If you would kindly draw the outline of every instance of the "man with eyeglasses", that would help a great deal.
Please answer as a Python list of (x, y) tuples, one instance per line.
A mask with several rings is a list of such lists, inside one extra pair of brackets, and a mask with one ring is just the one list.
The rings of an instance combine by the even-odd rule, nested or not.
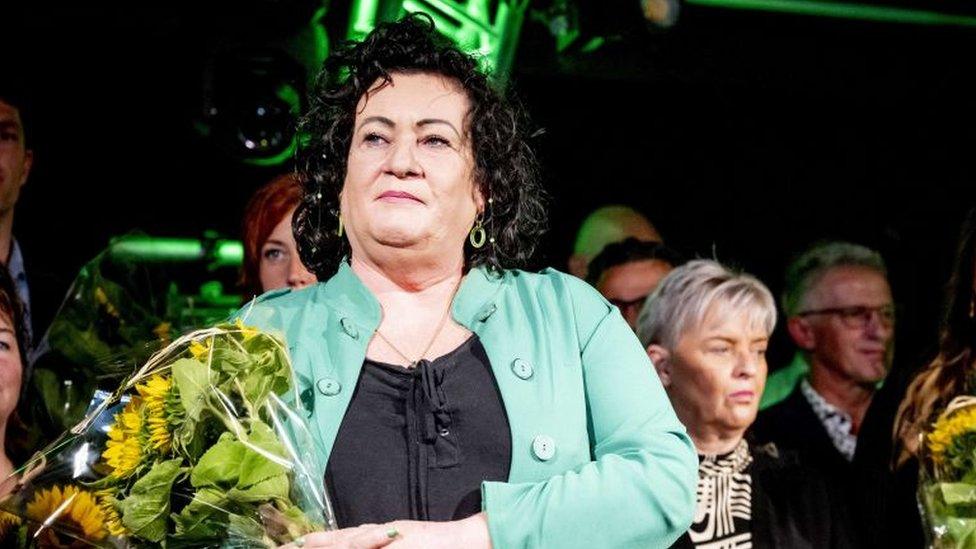
[[(888, 373), (892, 360), (895, 312), (884, 260), (877, 252), (859, 245), (841, 242), (816, 245), (798, 257), (788, 268), (782, 304), (787, 320), (787, 329), (798, 349), (794, 362), (770, 377), (766, 390), (778, 391), (779, 402), (760, 413), (752, 432), (757, 442), (774, 442), (779, 446), (798, 450), (810, 461), (828, 471), (848, 472), (854, 458), (858, 434), (877, 387)], [(764, 393), (767, 406), (771, 399)]]
[(642, 241), (635, 238), (628, 238), (623, 241), (609, 244), (590, 262), (586, 279), (592, 285), (612, 304), (617, 307), (632, 329), (636, 329), (637, 319), (644, 302), (657, 286), (661, 279), (682, 262), (679, 254), (659, 242)]

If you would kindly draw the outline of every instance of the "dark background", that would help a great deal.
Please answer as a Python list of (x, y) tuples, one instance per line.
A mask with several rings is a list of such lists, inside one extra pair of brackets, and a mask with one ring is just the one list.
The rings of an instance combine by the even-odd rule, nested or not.
[[(526, 21), (512, 80), (543, 132), (537, 144), (553, 201), (550, 235), (543, 247), (540, 264), (564, 268), (575, 230), (585, 213), (603, 203), (628, 203), (647, 213), (670, 244), (692, 256), (713, 257), (755, 273), (778, 294), (786, 261), (806, 245), (823, 238), (844, 238), (878, 248), (888, 261), (899, 310), (898, 368), (917, 368), (934, 345), (944, 284), (962, 217), (976, 195), (972, 150), (976, 125), (972, 68), (976, 30), (846, 21), (684, 6), (678, 25), (666, 31), (637, 31), (592, 53), (557, 55), (542, 23)], [(202, 51), (230, 31), (260, 39), (278, 21), (286, 25), (293, 13), (270, 18), (215, 2), (207, 10), (186, 2), (71, 7), (41, 1), (20, 7), (4, 25), (14, 31), (4, 47), (9, 71), (27, 75), (33, 86), (35, 168), (17, 210), (15, 232), (26, 253), (69, 277), (113, 237), (138, 228), (150, 234), (196, 237), (209, 228), (236, 238), (243, 206), (251, 192), (279, 170), (245, 166), (222, 155), (192, 130), (199, 103)], [(332, 40), (343, 35), (349, 9), (334, 4), (326, 18)], [(773, 347), (771, 368), (780, 365), (792, 351), (780, 328)]]

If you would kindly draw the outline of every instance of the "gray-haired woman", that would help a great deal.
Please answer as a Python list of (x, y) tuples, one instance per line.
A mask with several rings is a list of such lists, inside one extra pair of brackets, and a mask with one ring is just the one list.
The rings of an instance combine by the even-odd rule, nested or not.
[(753, 447), (747, 442), (746, 431), (755, 420), (767, 373), (765, 353), (776, 319), (775, 301), (768, 289), (754, 277), (732, 271), (715, 261), (697, 260), (677, 268), (665, 277), (644, 305), (638, 320), (638, 335), (652, 360), (680, 420), (687, 428), (700, 456), (697, 507), (692, 528), (674, 545), (678, 547), (846, 547), (852, 545), (839, 500), (826, 490), (819, 474), (802, 466), (793, 455), (784, 455), (771, 446)]

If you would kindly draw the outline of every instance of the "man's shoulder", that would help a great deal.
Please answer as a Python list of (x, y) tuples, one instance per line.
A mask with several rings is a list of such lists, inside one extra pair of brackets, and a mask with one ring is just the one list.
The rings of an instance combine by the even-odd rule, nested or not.
[(803, 426), (809, 423), (811, 419), (815, 419), (813, 412), (801, 391), (798, 384), (791, 393), (783, 400), (759, 412), (751, 430), (757, 442), (762, 443), (773, 441), (779, 441), (784, 435), (789, 437), (802, 436)]
[(803, 395), (801, 389), (800, 384), (797, 384), (789, 394), (781, 401), (758, 413), (758, 418), (771, 418), (806, 410), (810, 408), (809, 403)]

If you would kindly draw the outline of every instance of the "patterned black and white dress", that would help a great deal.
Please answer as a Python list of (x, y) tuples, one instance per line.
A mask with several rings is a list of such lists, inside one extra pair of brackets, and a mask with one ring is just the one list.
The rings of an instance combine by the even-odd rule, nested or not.
[(747, 442), (743, 439), (733, 451), (723, 455), (700, 456), (699, 477), (697, 489), (697, 506), (693, 524), (687, 533), (694, 547), (702, 549), (750, 549), (752, 545), (752, 477), (749, 470), (753, 460)]

